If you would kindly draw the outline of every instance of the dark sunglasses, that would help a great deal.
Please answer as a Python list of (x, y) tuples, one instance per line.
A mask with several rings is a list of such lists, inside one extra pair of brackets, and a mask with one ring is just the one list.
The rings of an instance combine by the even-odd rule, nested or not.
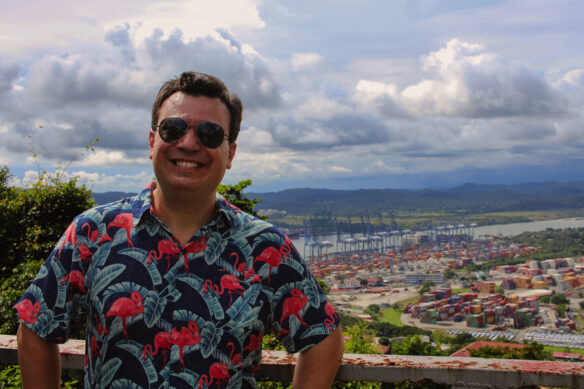
[[(169, 117), (162, 120), (159, 125), (152, 127), (154, 131), (158, 130), (160, 136), (163, 141), (169, 143), (177, 141), (185, 135), (191, 126), (183, 119), (179, 117)], [(229, 137), (224, 132), (223, 128), (219, 125), (208, 121), (203, 121), (194, 126), (196, 135), (205, 147), (213, 149), (218, 148), (222, 143), (224, 139)]]

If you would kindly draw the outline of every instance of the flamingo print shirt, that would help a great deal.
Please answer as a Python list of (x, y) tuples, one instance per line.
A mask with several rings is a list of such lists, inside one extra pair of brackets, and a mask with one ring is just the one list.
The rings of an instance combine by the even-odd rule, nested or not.
[(66, 342), (71, 323), (84, 319), (87, 323), (85, 370), (85, 388), (251, 388), (256, 387), (255, 375), (260, 365), (262, 336), (269, 330), (277, 334), (289, 353), (306, 349), (323, 340), (338, 326), (340, 319), (289, 238), (272, 225), (242, 212), (217, 194), (217, 211), (213, 220), (205, 226), (184, 246), (177, 242), (170, 231), (151, 211), (152, 183), (137, 196), (91, 209), (75, 218), (15, 308), (22, 322), (43, 338), (56, 343)]

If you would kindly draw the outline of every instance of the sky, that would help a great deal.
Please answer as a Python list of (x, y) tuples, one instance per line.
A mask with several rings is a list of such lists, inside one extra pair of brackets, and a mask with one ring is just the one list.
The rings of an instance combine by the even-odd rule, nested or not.
[(553, 181), (581, 181), (584, 165), (584, 2), (577, 0), (301, 0), (127, 1), (0, 0), (0, 166), (7, 165), (14, 176), (12, 185), (30, 186), (42, 171), (64, 171), (97, 192), (113, 191), (138, 192), (154, 178), (147, 148), (151, 106), (162, 83), (190, 69), (219, 76), (244, 102), (243, 120), (233, 167), (224, 178), (225, 185), (252, 178), (251, 192), (264, 192), (306, 187), (338, 189), (451, 187), (465, 183), (506, 184)]

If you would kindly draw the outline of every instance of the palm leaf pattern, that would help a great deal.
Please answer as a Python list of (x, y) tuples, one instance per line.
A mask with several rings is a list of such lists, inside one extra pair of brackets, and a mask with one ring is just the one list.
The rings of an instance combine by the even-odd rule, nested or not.
[[(33, 306), (34, 323), (27, 323), (39, 335), (53, 342), (66, 341), (72, 319), (81, 310), (90, 324), (87, 334), (88, 359), (85, 368), (85, 386), (95, 388), (106, 387), (118, 389), (206, 387), (207, 382), (233, 389), (255, 387), (254, 371), (260, 363), (261, 350), (251, 339), (257, 340), (270, 328), (274, 329), (290, 353), (302, 350), (324, 339), (339, 324), (338, 314), (330, 318), (323, 309), (327, 300), (305, 263), (283, 233), (270, 224), (239, 211), (218, 197), (216, 218), (196, 233), (191, 242), (205, 242), (185, 248), (178, 243), (163, 254), (157, 242), (174, 240), (170, 230), (150, 213), (151, 185), (135, 197), (94, 208), (78, 216), (64, 235), (21, 300), (28, 299)], [(277, 254), (271, 262), (257, 259), (265, 251)], [(151, 251), (159, 253), (161, 260), (148, 260)], [(79, 273), (83, 278), (85, 292), (79, 288)], [(295, 305), (290, 303), (295, 298), (303, 303)]]

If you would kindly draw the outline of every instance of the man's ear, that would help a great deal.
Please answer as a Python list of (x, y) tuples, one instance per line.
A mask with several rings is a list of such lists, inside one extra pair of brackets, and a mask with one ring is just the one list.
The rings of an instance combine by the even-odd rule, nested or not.
[(238, 145), (234, 142), (229, 144), (228, 158), (227, 165), (227, 169), (231, 169), (232, 165), (232, 162), (236, 152), (237, 146)]
[(155, 132), (151, 130), (149, 134), (149, 158), (152, 159), (152, 155), (155, 139)]

